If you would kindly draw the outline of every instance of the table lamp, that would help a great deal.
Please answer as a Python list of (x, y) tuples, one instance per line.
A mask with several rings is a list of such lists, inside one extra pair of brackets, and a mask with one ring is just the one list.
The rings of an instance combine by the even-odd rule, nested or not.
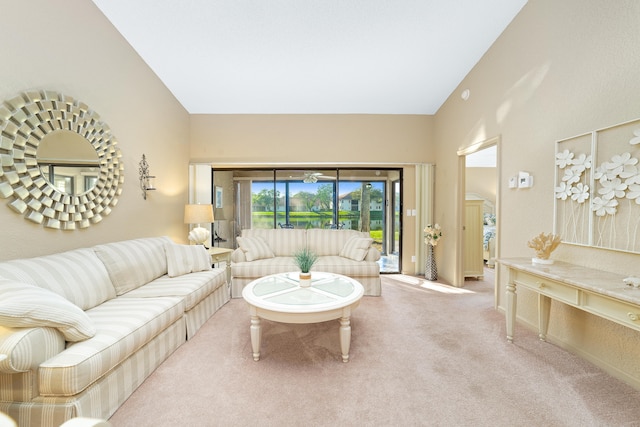
[(210, 233), (209, 229), (202, 227), (201, 224), (210, 224), (214, 221), (213, 206), (210, 204), (185, 204), (184, 219), (184, 224), (194, 224), (198, 225), (189, 232), (188, 239), (196, 244), (201, 244), (206, 246), (205, 243), (210, 237)]

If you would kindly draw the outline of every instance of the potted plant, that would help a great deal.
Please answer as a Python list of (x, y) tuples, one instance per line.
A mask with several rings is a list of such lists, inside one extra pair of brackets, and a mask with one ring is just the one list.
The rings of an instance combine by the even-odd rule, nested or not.
[(305, 248), (294, 253), (294, 258), (296, 265), (301, 269), (300, 278), (300, 287), (306, 287), (310, 286), (311, 282), (311, 277), (310, 268), (314, 265), (318, 258), (316, 254), (310, 250)]

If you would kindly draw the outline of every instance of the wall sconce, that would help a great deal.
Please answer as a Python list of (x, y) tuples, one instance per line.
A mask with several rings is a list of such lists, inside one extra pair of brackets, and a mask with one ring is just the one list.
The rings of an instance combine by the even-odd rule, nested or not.
[(205, 243), (210, 237), (210, 230), (201, 226), (201, 224), (210, 224), (214, 222), (213, 204), (186, 204), (184, 212), (184, 224), (197, 224), (197, 226), (190, 231), (188, 235), (188, 239), (196, 244), (201, 244), (206, 246)]
[(146, 200), (147, 196), (147, 191), (156, 190), (150, 180), (156, 177), (149, 175), (149, 166), (143, 153), (142, 159), (139, 163), (139, 172), (140, 186), (142, 191), (143, 199)]

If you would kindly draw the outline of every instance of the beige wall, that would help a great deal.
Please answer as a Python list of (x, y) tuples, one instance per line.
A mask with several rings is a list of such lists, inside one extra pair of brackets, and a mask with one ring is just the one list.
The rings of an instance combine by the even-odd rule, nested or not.
[[(119, 202), (102, 222), (83, 230), (69, 231), (51, 230), (27, 221), (6, 206), (7, 199), (0, 199), (0, 260), (40, 255), (106, 242), (144, 236), (170, 235), (173, 239), (186, 241), (186, 228), (182, 223), (183, 206), (186, 201), (187, 169), (189, 154), (189, 115), (90, 0), (66, 0), (62, 2), (43, 0), (16, 1), (1, 0), (0, 51), (0, 100), (9, 99), (25, 91), (45, 89), (60, 92), (85, 102), (109, 125), (118, 142), (125, 168), (125, 181)], [(140, 195), (137, 164), (145, 153), (158, 190), (151, 193), (145, 202)]]
[[(457, 168), (456, 150), (495, 136), (501, 136), (501, 155), (498, 163), (502, 174), (499, 196), (499, 257), (532, 256), (526, 242), (541, 231), (550, 232), (553, 228), (554, 144), (557, 140), (640, 117), (640, 54), (640, 33), (637, 22), (640, 11), (640, 1), (617, 1), (614, 8), (607, 0), (531, 0), (460, 85), (436, 116), (437, 174), (436, 214), (448, 236), (457, 234), (452, 213), (457, 209), (454, 192), (446, 184), (453, 182)], [(568, 348), (572, 348), (621, 376), (640, 384), (640, 363), (635, 355), (640, 354), (640, 334), (554, 302), (551, 316), (550, 337)], [(640, 255), (563, 245), (553, 254), (554, 258), (610, 271), (626, 271), (638, 274)], [(523, 291), (519, 294), (518, 313), (521, 320), (536, 325), (536, 299)], [(535, 175), (535, 186), (527, 190), (509, 190), (506, 180), (521, 169)], [(443, 240), (444, 264), (439, 270), (444, 277), (453, 278), (455, 268), (455, 248), (450, 238)], [(506, 274), (499, 270), (498, 303), (502, 308)], [(460, 97), (460, 91), (470, 88), (471, 98), (465, 102)]]
[(415, 254), (416, 216), (406, 217), (406, 209), (415, 209), (415, 169), (412, 164), (434, 162), (433, 116), (389, 115), (191, 115), (191, 161), (195, 163), (208, 162), (218, 166), (267, 165), (303, 165), (307, 164), (372, 166), (379, 165), (400, 166), (404, 168), (404, 223), (403, 260), (402, 271), (413, 274), (417, 266), (410, 259)]
[(258, 164), (307, 163), (347, 164), (369, 163), (416, 163), (433, 161), (433, 117), (416, 115), (326, 115), (191, 115), (191, 161), (196, 162), (210, 161), (219, 164), (248, 163)]
[(467, 167), (465, 170), (465, 185), (466, 193), (474, 193), (490, 201), (495, 205), (496, 201), (497, 181), (497, 168), (487, 167)]

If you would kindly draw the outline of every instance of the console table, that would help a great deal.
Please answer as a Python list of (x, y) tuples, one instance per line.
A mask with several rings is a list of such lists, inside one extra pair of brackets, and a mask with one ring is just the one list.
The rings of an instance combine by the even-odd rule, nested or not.
[(538, 293), (538, 323), (540, 340), (545, 340), (548, 328), (551, 300), (555, 300), (617, 323), (640, 331), (640, 289), (623, 284), (624, 275), (597, 270), (557, 261), (550, 265), (533, 264), (530, 258), (509, 258), (497, 260), (508, 269), (508, 282), (506, 288), (506, 332), (508, 341), (513, 342), (517, 300), (517, 288), (522, 287)]

